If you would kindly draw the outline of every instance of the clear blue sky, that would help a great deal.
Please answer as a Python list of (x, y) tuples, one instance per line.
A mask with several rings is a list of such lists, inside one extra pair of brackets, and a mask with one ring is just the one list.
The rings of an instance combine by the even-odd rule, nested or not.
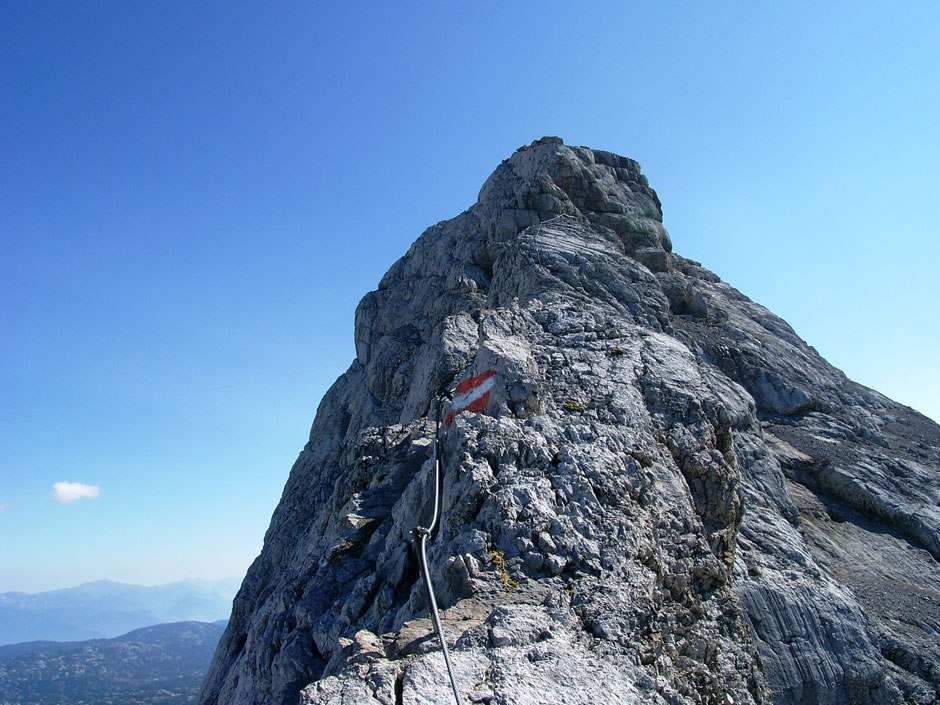
[[(49, 589), (101, 578), (154, 585), (183, 577), (240, 576), (254, 556), (323, 392), (353, 359), (353, 308), (425, 227), (468, 208), (488, 174), (518, 147), (546, 134), (636, 158), (659, 193), (674, 246), (789, 321), (800, 335), (853, 378), (940, 419), (937, 207), (940, 190), (940, 6), (937, 2), (539, 3), (76, 2), (3, 3), (0, 18), (0, 591)], [(99, 487), (98, 496), (61, 504), (49, 500), (57, 481)]]

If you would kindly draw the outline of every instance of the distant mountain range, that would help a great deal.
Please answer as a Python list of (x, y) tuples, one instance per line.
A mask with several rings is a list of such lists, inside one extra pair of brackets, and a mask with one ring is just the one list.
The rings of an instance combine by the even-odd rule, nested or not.
[(240, 579), (230, 578), (219, 581), (190, 579), (153, 587), (131, 585), (105, 580), (87, 583), (76, 587), (33, 594), (14, 592), (0, 593), (0, 645), (40, 640), (53, 641), (73, 641), (115, 637), (135, 629), (165, 623), (187, 621), (213, 622), (229, 618), (233, 598), (240, 584)]
[(43, 641), (0, 646), (0, 703), (22, 705), (185, 705), (194, 702), (226, 622), (207, 623), (189, 621), (153, 626), (136, 630), (116, 638), (62, 643)]

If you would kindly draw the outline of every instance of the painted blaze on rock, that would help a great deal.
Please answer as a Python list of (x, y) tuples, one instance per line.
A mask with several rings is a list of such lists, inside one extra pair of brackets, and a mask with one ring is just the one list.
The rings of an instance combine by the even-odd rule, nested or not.
[(459, 383), (454, 390), (454, 395), (449, 412), (445, 420), (445, 425), (450, 426), (457, 415), (466, 412), (474, 413), (484, 411), (490, 400), (490, 391), (494, 388), (496, 369), (489, 369), (480, 374), (466, 379)]

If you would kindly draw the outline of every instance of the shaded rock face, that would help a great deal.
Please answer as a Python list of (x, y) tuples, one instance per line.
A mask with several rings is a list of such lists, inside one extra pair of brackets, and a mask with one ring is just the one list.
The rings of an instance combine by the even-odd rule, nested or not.
[(201, 703), (415, 704), (453, 702), (441, 656), (433, 639), (409, 532), (431, 520), (433, 397), (465, 377), (495, 368), (496, 385), (485, 413), (459, 415), (444, 434), (444, 518), (429, 557), (459, 686), (465, 703), (931, 703), (940, 687), (940, 429), (928, 419), (844, 378), (783, 322), (693, 262), (672, 254), (658, 199), (632, 160), (545, 138), (522, 149), (497, 168), (468, 212), (429, 228), (362, 301), (356, 315), (356, 360), (325, 396), (268, 530), (263, 551), (248, 572), (201, 694)]

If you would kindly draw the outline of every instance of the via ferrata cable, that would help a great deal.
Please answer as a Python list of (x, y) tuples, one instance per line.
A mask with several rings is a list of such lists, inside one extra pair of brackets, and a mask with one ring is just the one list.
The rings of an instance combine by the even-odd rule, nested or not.
[(430, 615), (439, 640), (454, 696), (457, 705), (463, 705), (458, 690), (444, 634), (440, 622), (436, 600), (429, 572), (426, 550), (426, 542), (438, 529), (441, 516), (441, 497), (443, 486), (443, 465), (440, 452), (440, 428), (442, 397), (438, 396), (436, 403), (436, 417), (435, 436), (433, 449), (434, 471), (434, 499), (432, 520), (428, 528), (418, 526), (413, 531), (418, 547), (418, 553), (422, 575), (427, 594)]

